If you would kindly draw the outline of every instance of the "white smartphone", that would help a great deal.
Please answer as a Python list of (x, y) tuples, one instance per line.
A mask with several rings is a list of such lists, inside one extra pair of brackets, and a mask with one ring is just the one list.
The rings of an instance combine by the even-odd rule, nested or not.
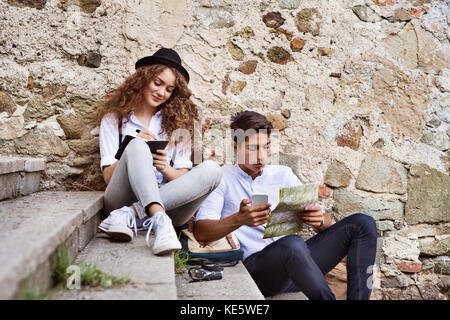
[(252, 201), (251, 206), (255, 206), (267, 204), (268, 202), (268, 194), (264, 193), (254, 193), (256, 194), (252, 194), (251, 201)]

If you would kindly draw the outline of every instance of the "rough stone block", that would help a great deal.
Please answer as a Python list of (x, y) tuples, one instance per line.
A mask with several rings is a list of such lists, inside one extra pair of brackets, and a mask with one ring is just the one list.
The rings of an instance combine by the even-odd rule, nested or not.
[(90, 155), (95, 154), (99, 152), (99, 140), (98, 136), (88, 140), (76, 139), (71, 140), (67, 140), (67, 144), (72, 150), (80, 155)]
[(405, 218), (408, 224), (415, 224), (427, 222), (435, 223), (443, 221), (450, 222), (450, 177), (446, 174), (425, 165), (413, 165), (410, 169), (410, 174), (408, 180), (408, 200), (405, 206)]
[(382, 299), (385, 300), (422, 300), (422, 297), (417, 286), (413, 285), (411, 285), (405, 288), (388, 288), (383, 290), (382, 295)]
[(417, 240), (412, 240), (404, 237), (396, 236), (393, 238), (385, 238), (385, 240), (382, 249), (387, 258), (392, 259), (407, 260), (409, 261), (420, 262), (418, 258), (420, 252), (419, 248), (419, 244)]
[(280, 152), (279, 155), (279, 163), (273, 163), (283, 165), (290, 167), (295, 175), (299, 178), (302, 183), (306, 183), (306, 179), (301, 175), (301, 168), (299, 156), (287, 154)]
[(296, 14), (296, 24), (298, 31), (306, 33), (310, 33), (314, 36), (318, 36), (320, 33), (320, 29), (322, 16), (318, 8), (305, 8)]
[(279, 64), (284, 65), (293, 60), (293, 59), (289, 52), (287, 51), (283, 48), (278, 46), (275, 46), (270, 48), (267, 52), (267, 56), (269, 60), (275, 63)]
[(414, 280), (413, 280), (409, 277), (407, 275), (401, 274), (396, 275), (398, 276), (392, 276), (386, 277), (381, 280), (381, 286), (384, 288), (405, 288), (411, 285), (414, 285)]
[(384, 258), (382, 249), (384, 242), (384, 238), (380, 237), (378, 237), (377, 240), (377, 244), (375, 261), (375, 265), (379, 266), (384, 263)]
[(422, 296), (423, 300), (443, 300), (444, 297), (440, 292), (436, 284), (431, 281), (426, 281), (422, 283), (419, 283), (417, 286)]
[(419, 238), (419, 247), (421, 255), (434, 256), (447, 255), (450, 251), (450, 235), (445, 235), (440, 236), (432, 237)]
[(350, 183), (352, 177), (351, 173), (343, 163), (339, 161), (334, 160), (329, 166), (325, 174), (324, 179), (324, 183), (332, 187), (337, 187), (335, 188), (343, 187), (347, 187)]
[(11, 116), (13, 117), (4, 118), (0, 118), (0, 139), (5, 140), (13, 140), (18, 138), (26, 134), (27, 132), (24, 128), (24, 121), (22, 117), (20, 116)]
[(360, 20), (366, 22), (376, 22), (382, 20), (382, 19), (374, 10), (367, 6), (359, 5), (352, 7), (352, 11), (357, 15)]
[(405, 68), (405, 69), (410, 70), (417, 68), (417, 38), (416, 34), (412, 25), (409, 25), (397, 34), (387, 36), (382, 42), (387, 52)]
[(281, 26), (284, 22), (285, 20), (279, 12), (269, 12), (263, 16), (263, 21), (266, 25), (268, 27), (273, 28), (277, 28)]
[(22, 176), (20, 183), (20, 191), (21, 195), (28, 195), (32, 193), (36, 192), (39, 190), (41, 175), (41, 171), (36, 171), (38, 172), (32, 172), (24, 173), (20, 176)]
[(47, 0), (8, 0), (8, 3), (15, 6), (22, 7), (28, 7), (38, 9), (42, 9), (45, 7)]
[(0, 113), (5, 112), (10, 116), (14, 113), (16, 109), (16, 105), (14, 101), (6, 92), (0, 91)]
[(376, 221), (376, 225), (378, 230), (381, 231), (388, 231), (393, 230), (395, 229), (394, 224), (392, 221), (388, 220), (383, 220), (385, 221)]
[(19, 172), (13, 172), (15, 173), (4, 174), (0, 175), (0, 186), (1, 184), (0, 193), (0, 200), (17, 197), (19, 195), (20, 191), (20, 180), (21, 180)]
[(21, 171), (24, 169), (25, 162), (24, 160), (20, 158), (10, 157), (0, 157), (0, 174), (4, 174), (16, 172)]
[(355, 186), (359, 189), (373, 192), (382, 193), (387, 192), (385, 193), (405, 194), (407, 190), (407, 170), (399, 163), (384, 157), (376, 153), (372, 153), (363, 160)]
[(297, 9), (300, 5), (301, 0), (279, 0), (279, 4), (280, 8), (285, 9)]
[(70, 151), (67, 145), (50, 130), (49, 129), (41, 130), (37, 129), (33, 129), (33, 130), (16, 140), (16, 149), (18, 153), (26, 155), (51, 155), (66, 156)]
[(231, 8), (227, 7), (215, 7), (211, 8), (203, 7), (197, 7), (194, 12), (195, 18), (202, 24), (208, 27), (216, 29), (219, 28), (228, 28), (234, 26), (235, 22), (233, 16), (231, 12)]
[(45, 170), (45, 159), (41, 158), (24, 158), (25, 162), (24, 167), (24, 171), (26, 172), (30, 172), (41, 171)]
[(383, 220), (387, 219), (392, 220), (399, 220), (403, 218), (403, 203), (397, 200), (395, 201), (383, 201), (371, 198), (364, 198), (345, 190), (338, 189), (333, 192), (334, 208), (337, 212), (338, 216), (345, 217), (351, 214), (360, 212), (371, 216), (376, 220)]
[(410, 273), (417, 273), (421, 271), (422, 269), (422, 264), (421, 262), (403, 261), (399, 263), (397, 263), (397, 267), (399, 271)]
[(443, 256), (433, 259), (434, 265), (434, 271), (442, 274), (450, 275), (450, 257), (448, 256)]
[(420, 224), (409, 226), (406, 230), (402, 230), (401, 235), (405, 236), (412, 235), (417, 235), (417, 237), (428, 237), (438, 235), (450, 234), (450, 223), (445, 223), (447, 224), (441, 224), (437, 225), (431, 224)]

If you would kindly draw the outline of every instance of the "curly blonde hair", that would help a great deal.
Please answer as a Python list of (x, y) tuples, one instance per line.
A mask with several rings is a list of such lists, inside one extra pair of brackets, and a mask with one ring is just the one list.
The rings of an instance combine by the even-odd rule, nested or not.
[(193, 130), (194, 120), (198, 120), (198, 111), (196, 106), (191, 99), (192, 92), (188, 87), (186, 80), (182, 74), (176, 69), (160, 64), (153, 65), (139, 67), (132, 75), (128, 76), (122, 84), (110, 94), (105, 96), (105, 100), (99, 107), (97, 111), (97, 121), (100, 123), (103, 117), (109, 113), (113, 113), (118, 121), (118, 124), (124, 118), (129, 118), (135, 107), (143, 104), (145, 88), (159, 74), (168, 68), (175, 74), (175, 87), (169, 99), (159, 106), (162, 120), (161, 127), (163, 132), (167, 134), (170, 141), (172, 134), (176, 129), (188, 129), (193, 138)]

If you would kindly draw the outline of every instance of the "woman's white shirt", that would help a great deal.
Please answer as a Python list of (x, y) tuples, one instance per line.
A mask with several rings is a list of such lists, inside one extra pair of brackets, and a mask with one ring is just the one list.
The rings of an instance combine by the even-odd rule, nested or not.
[[(103, 167), (111, 165), (118, 161), (115, 156), (119, 148), (119, 128), (117, 120), (113, 113), (109, 113), (103, 117), (100, 125), (99, 140), (101, 161), (100, 166), (103, 173)], [(137, 136), (136, 130), (147, 131), (151, 132), (159, 140), (167, 140), (167, 134), (161, 130), (161, 114), (159, 110), (152, 118), (148, 128), (143, 125), (136, 116), (132, 113), (129, 118), (122, 119), (122, 140), (126, 135)], [(168, 165), (174, 156), (173, 168), (177, 169), (182, 168), (191, 169), (193, 165), (191, 159), (191, 148), (190, 143), (181, 143), (176, 146), (170, 144), (166, 149)], [(163, 182), (163, 176), (151, 163), (157, 179), (158, 183)]]

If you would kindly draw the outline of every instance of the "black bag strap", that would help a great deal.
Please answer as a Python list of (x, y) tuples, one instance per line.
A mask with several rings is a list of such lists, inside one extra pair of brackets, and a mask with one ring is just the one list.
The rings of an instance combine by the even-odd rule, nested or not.
[(120, 145), (122, 141), (122, 121), (120, 120), (118, 125), (119, 133), (119, 147), (120, 149)]

